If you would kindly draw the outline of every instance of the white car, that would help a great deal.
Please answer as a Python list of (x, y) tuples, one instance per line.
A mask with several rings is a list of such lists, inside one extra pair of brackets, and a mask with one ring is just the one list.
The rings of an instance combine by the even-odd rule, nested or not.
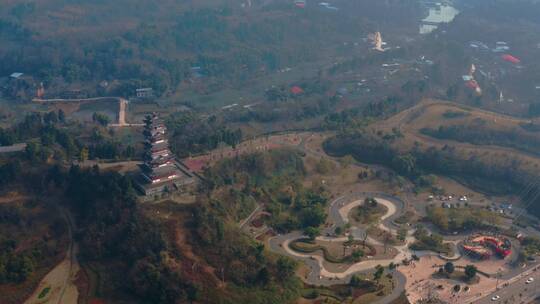
[(530, 283), (534, 282), (534, 278), (531, 277), (526, 280), (526, 284), (530, 284)]
[(492, 297), (491, 300), (494, 301), (498, 301), (500, 298), (500, 296), (496, 295)]

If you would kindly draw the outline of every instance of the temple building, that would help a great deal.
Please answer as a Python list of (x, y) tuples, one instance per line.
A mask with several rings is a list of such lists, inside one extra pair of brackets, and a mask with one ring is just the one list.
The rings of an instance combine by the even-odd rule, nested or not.
[(140, 191), (146, 196), (155, 196), (167, 192), (172, 192), (177, 190), (181, 187), (195, 182), (194, 176), (182, 167), (176, 160), (170, 149), (166, 135), (166, 126), (156, 113), (146, 116), (144, 130), (145, 144), (144, 162), (141, 166), (141, 172), (137, 184)]

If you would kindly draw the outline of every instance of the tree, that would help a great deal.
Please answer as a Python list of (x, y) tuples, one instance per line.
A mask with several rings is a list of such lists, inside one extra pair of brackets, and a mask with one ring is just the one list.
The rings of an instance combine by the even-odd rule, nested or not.
[(366, 247), (366, 241), (368, 237), (368, 232), (371, 227), (372, 226), (368, 227), (369, 228), (365, 230), (363, 236), (363, 247)]
[(351, 155), (347, 155), (341, 158), (340, 159), (340, 163), (343, 168), (347, 168), (352, 164), (353, 164), (355, 160), (354, 159)]
[(333, 173), (335, 170), (335, 164), (331, 161), (325, 158), (321, 158), (319, 162), (317, 163), (316, 168), (317, 173), (324, 175), (331, 173)]
[(8, 146), (14, 144), (15, 140), (15, 138), (12, 133), (7, 130), (0, 128), (0, 146)]
[(405, 241), (407, 234), (407, 229), (406, 229), (402, 227), (403, 228), (399, 228), (397, 232), (397, 239), (401, 241)]
[(84, 147), (80, 150), (80, 154), (79, 159), (82, 163), (83, 162), (87, 160), (89, 156), (89, 151), (87, 147)]
[(377, 207), (378, 203), (377, 200), (371, 197), (366, 197), (364, 201), (364, 205), (370, 207), (370, 208), (374, 208)]
[(348, 237), (348, 241), (346, 241), (342, 243), (343, 251), (343, 253), (344, 257), (346, 253), (346, 250), (350, 244), (351, 245), (354, 242), (354, 238), (351, 233), (350, 235), (349, 233)]
[(350, 284), (351, 286), (355, 287), (359, 287), (361, 285), (362, 281), (362, 280), (358, 275), (354, 275), (351, 277)]
[(311, 299), (315, 299), (319, 297), (320, 295), (320, 293), (317, 289), (313, 289), (310, 294), (309, 297)]
[(320, 229), (315, 227), (308, 227), (303, 231), (310, 240), (311, 241), (315, 241), (316, 237), (320, 234)]
[(323, 223), (324, 223), (326, 216), (324, 208), (323, 208), (319, 205), (308, 208), (304, 208), (304, 209), (300, 215), (301, 219), (301, 223), (303, 227), (317, 227)]
[(61, 109), (59, 109), (58, 114), (58, 121), (62, 123), (65, 123), (65, 114), (63, 110)]
[(198, 287), (199, 286), (189, 286), (187, 289), (187, 297), (191, 304), (192, 303), (198, 300), (200, 296), (200, 291)]
[(439, 207), (430, 207), (432, 208), (428, 208), (428, 217), (433, 224), (434, 224), (446, 232), (449, 228), (449, 220), (448, 213), (443, 208)]
[(416, 167), (416, 160), (414, 156), (410, 154), (405, 154), (407, 155), (402, 155), (398, 156), (393, 159), (393, 164), (396, 169), (398, 173), (402, 174), (406, 176), (410, 176), (414, 175)]
[(467, 265), (465, 268), (465, 274), (467, 278), (469, 280), (475, 277), (477, 273), (477, 269), (476, 266), (472, 265)]
[(25, 149), (25, 154), (27, 158), (28, 159), (33, 162), (37, 160), (39, 156), (40, 149), (38, 145), (35, 143), (32, 142), (28, 143)]
[(128, 145), (124, 151), (124, 157), (130, 159), (134, 157), (136, 152), (135, 148), (131, 145)]
[(336, 227), (334, 233), (335, 231), (335, 234), (339, 236), (340, 235), (343, 233), (343, 228), (341, 226), (337, 226), (339, 227)]
[(449, 274), (453, 273), (455, 269), (455, 267), (453, 263), (451, 262), (447, 262), (444, 266), (444, 270)]
[(392, 240), (392, 234), (390, 232), (386, 231), (385, 230), (383, 238), (384, 244), (384, 253), (386, 253), (388, 245)]
[(278, 273), (282, 279), (291, 277), (294, 273), (296, 269), (297, 265), (296, 261), (293, 260), (289, 258), (281, 256), (279, 259), (278, 257), (277, 266)]
[(377, 281), (378, 284), (381, 278), (384, 272), (384, 267), (380, 265), (378, 265), (374, 268), (376, 269), (373, 275), (374, 280)]
[(46, 114), (45, 114), (43, 118), (45, 123), (49, 125), (52, 124), (54, 124), (58, 122), (58, 117), (56, 112), (52, 111)]
[(103, 126), (107, 126), (108, 125), (110, 121), (109, 117), (105, 115), (100, 113), (94, 112), (92, 117), (93, 121), (93, 122), (98, 123)]
[(353, 261), (357, 262), (364, 256), (364, 252), (362, 250), (356, 249), (358, 250), (354, 250), (351, 256), (352, 256)]
[(260, 284), (264, 286), (268, 284), (270, 281), (270, 274), (267, 268), (266, 267), (262, 267), (264, 268), (261, 268), (257, 275), (257, 280)]

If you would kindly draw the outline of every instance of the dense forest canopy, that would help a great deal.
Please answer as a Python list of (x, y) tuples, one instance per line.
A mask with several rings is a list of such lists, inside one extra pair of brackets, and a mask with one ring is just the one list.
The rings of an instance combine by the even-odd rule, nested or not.
[(217, 77), (230, 83), (246, 80), (251, 76), (323, 58), (324, 52), (334, 49), (344, 41), (358, 41), (370, 31), (369, 19), (365, 17), (359, 18), (349, 11), (359, 11), (370, 8), (374, 15), (390, 20), (393, 13), (401, 15), (400, 21), (404, 22), (403, 13), (414, 14), (414, 6), (402, 4), (369, 4), (365, 1), (343, 2), (349, 9), (330, 13), (312, 5), (301, 11), (287, 1), (264, 2), (255, 0), (252, 8), (242, 8), (239, 1), (218, 3), (206, 1), (162, 1), (158, 5), (152, 1), (52, 1), (15, 1), (7, 5), (0, 15), (0, 40), (4, 46), (0, 52), (0, 74), (8, 75), (16, 71), (32, 75), (51, 85), (61, 80), (69, 83), (94, 82), (117, 79), (126, 82), (116, 89), (117, 94), (132, 94), (132, 86), (144, 85), (151, 86), (160, 94), (168, 90), (173, 91), (180, 82), (191, 75), (192, 67), (200, 67), (204, 76)]

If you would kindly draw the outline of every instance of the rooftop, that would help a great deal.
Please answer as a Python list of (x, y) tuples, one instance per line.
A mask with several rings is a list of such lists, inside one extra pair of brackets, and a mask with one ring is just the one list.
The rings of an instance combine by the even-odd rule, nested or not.
[(9, 76), (12, 78), (18, 79), (19, 78), (23, 75), (25, 74), (17, 72), (16, 72), (14, 73), (13, 73)]

